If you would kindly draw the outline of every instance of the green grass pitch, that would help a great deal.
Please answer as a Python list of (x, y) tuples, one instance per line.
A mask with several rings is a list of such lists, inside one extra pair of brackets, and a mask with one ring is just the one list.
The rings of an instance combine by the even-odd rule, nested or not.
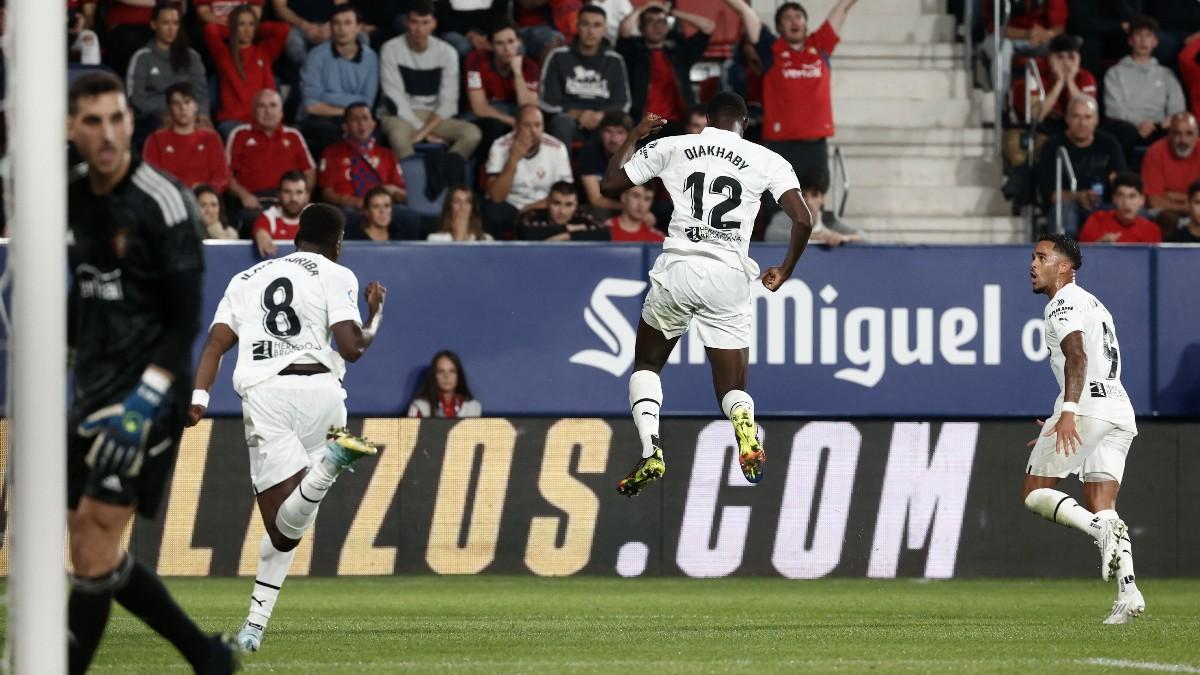
[[(1112, 586), (1098, 580), (922, 581), (735, 579), (468, 577), (409, 576), (381, 578), (289, 579), (260, 652), (244, 659), (247, 672), (310, 673), (475, 672), (609, 673), (623, 669), (660, 673), (731, 672), (964, 672), (1015, 673), (1175, 672), (1200, 673), (1200, 579), (1144, 581), (1149, 613), (1130, 626), (1101, 626), (1112, 601)], [(188, 672), (178, 656), (163, 641), (121, 609), (116, 609), (93, 668), (96, 673)], [(207, 630), (236, 630), (246, 608), (250, 579), (175, 579), (168, 586)]]

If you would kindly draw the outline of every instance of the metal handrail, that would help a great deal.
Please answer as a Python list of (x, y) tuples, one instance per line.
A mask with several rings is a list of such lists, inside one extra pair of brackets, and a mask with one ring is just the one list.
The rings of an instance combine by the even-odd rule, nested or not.
[[(1033, 127), (1036, 123), (1033, 117), (1033, 112), (1031, 91), (1035, 86), (1039, 99), (1039, 117), (1041, 107), (1045, 105), (1046, 91), (1040, 71), (1035, 59), (1028, 59), (1025, 64), (1025, 80), (1026, 84), (1025, 101), (1025, 122)], [(1029, 148), (1032, 152), (1032, 143)]]
[(1063, 193), (1062, 184), (1064, 166), (1068, 172), (1070, 183), (1070, 191), (1074, 194), (1078, 189), (1077, 180), (1069, 154), (1064, 146), (1060, 146), (1057, 151), (1056, 156), (1055, 186), (1056, 204), (1056, 231), (1060, 234), (1064, 233), (1063, 222)]
[[(833, 153), (834, 171), (831, 172), (831, 192), (834, 192), (833, 199), (834, 209), (839, 219), (843, 215), (846, 207), (850, 185), (843, 152), (840, 146), (834, 146)], [(833, 181), (833, 176), (841, 176), (840, 184)]]
[(993, 70), (993, 81), (995, 117), (994, 122), (994, 137), (993, 141), (995, 156), (998, 159), (1002, 157), (1002, 135), (1000, 131), (1002, 124), (1005, 92), (999, 91), (1002, 84), (1002, 71), (1000, 54), (1002, 53), (1001, 44), (1002, 40), (1006, 39), (1002, 30), (1001, 4), (1007, 6), (1006, 0), (994, 0), (993, 9), (993, 39), (994, 43)]
[(968, 74), (969, 82), (973, 82), (975, 77), (973, 20), (974, 2), (972, 1), (964, 2), (963, 13), (964, 45), (964, 60), (965, 72)]

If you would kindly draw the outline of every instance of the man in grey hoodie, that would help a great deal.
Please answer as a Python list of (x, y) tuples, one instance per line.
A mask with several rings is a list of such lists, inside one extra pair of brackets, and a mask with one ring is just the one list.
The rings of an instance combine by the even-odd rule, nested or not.
[(542, 70), (540, 107), (547, 115), (546, 130), (569, 147), (577, 134), (589, 139), (597, 132), (606, 110), (630, 111), (631, 98), (625, 62), (606, 40), (606, 12), (596, 5), (586, 5), (579, 11), (577, 36), (571, 46), (557, 48), (548, 54)]
[(1130, 22), (1128, 41), (1132, 52), (1107, 71), (1104, 81), (1106, 118), (1104, 129), (1118, 138), (1126, 157), (1127, 163), (1134, 168), (1138, 165), (1134, 150), (1139, 146), (1147, 146), (1165, 134), (1171, 115), (1185, 110), (1186, 101), (1180, 84), (1170, 69), (1159, 64), (1152, 54), (1158, 43), (1158, 22), (1151, 17), (1141, 16)]

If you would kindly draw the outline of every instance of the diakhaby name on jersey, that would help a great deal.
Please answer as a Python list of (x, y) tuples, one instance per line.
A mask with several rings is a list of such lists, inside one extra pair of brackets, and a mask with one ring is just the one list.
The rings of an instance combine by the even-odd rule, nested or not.
[(697, 146), (685, 149), (684, 153), (687, 159), (692, 160), (703, 157), (712, 157), (726, 160), (735, 165), (738, 170), (743, 170), (749, 167), (748, 162), (731, 150), (719, 146), (710, 145), (706, 146)]

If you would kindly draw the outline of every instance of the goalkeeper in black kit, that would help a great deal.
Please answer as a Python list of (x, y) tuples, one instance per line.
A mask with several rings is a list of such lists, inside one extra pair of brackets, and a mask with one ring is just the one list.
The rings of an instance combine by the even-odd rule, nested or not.
[(68, 525), (74, 574), (69, 602), (69, 672), (85, 673), (104, 633), (114, 599), (173, 644), (197, 673), (231, 673), (235, 667), (234, 650), (224, 637), (205, 635), (177, 604), (154, 572), (122, 549), (121, 536), (135, 512), (154, 519), (171, 473), (190, 401), (191, 347), (199, 328), (203, 266), (201, 225), (189, 190), (131, 155), (133, 120), (121, 81), (109, 73), (84, 75), (72, 84), (68, 99), (68, 135), (85, 162), (73, 170), (68, 191), (69, 263), (73, 281), (69, 301), (69, 342), (75, 352), (74, 383), (68, 431)]

